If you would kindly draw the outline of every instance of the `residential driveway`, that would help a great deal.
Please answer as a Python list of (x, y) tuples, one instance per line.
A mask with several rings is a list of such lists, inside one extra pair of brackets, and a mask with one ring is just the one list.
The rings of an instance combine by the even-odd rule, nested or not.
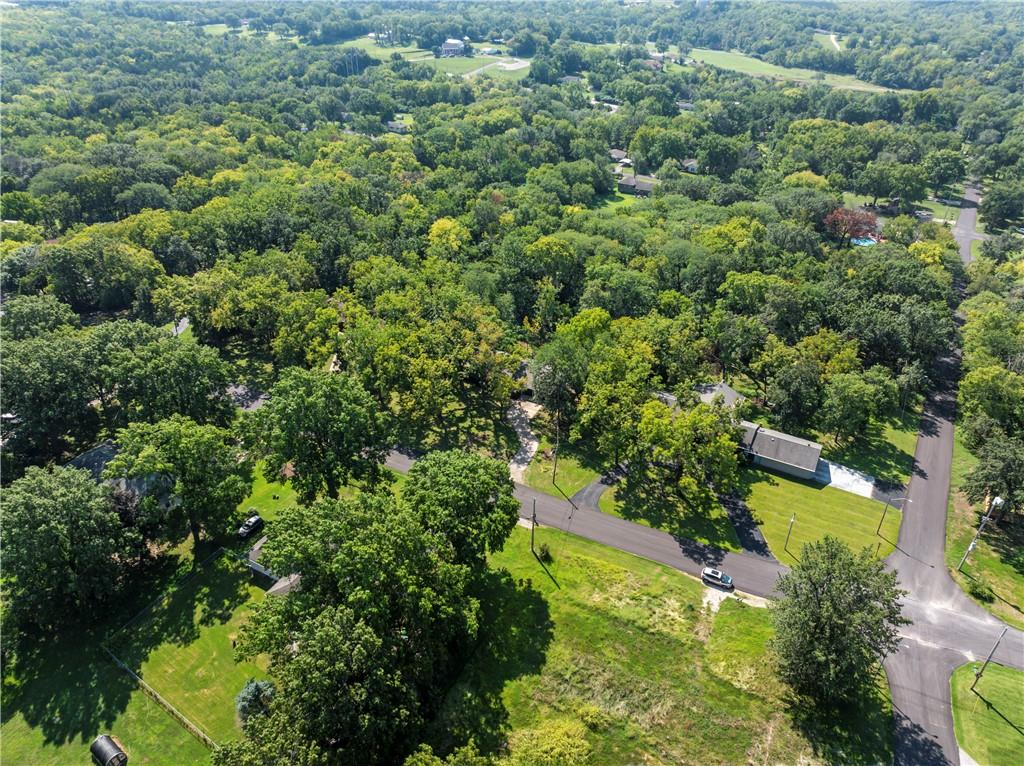
[(514, 482), (525, 483), (525, 473), (539, 446), (539, 440), (532, 430), (530, 422), (538, 413), (542, 407), (532, 402), (517, 401), (506, 411), (506, 419), (513, 428), (519, 441), (519, 447), (509, 464), (510, 474)]

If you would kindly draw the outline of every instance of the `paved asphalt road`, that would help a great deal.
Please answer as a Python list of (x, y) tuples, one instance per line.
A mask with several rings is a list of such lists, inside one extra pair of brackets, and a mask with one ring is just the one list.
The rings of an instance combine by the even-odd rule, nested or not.
[(978, 212), (977, 207), (980, 197), (980, 190), (976, 181), (970, 181), (965, 188), (964, 198), (959, 215), (952, 231), (959, 245), (961, 259), (965, 264), (970, 262), (972, 258), (971, 251), (971, 242), (975, 240), (985, 240), (986, 236), (976, 230)]
[[(956, 667), (969, 661), (985, 659), (1002, 629), (1002, 623), (965, 596), (949, 575), (945, 563), (945, 530), (953, 444), (954, 390), (950, 385), (933, 394), (926, 403), (915, 454), (915, 465), (908, 492), (896, 550), (887, 558), (887, 564), (897, 571), (901, 587), (909, 592), (904, 601), (904, 615), (914, 622), (900, 630), (903, 640), (898, 651), (885, 661), (895, 711), (897, 736), (895, 758), (897, 766), (959, 765), (959, 751), (954, 733), (950, 701), (950, 675)], [(1004, 664), (1024, 669), (1024, 633), (1010, 629), (993, 659)]]
[[(603, 513), (597, 510), (573, 504), (566, 498), (555, 497), (521, 484), (515, 484), (515, 496), (520, 502), (520, 518), (530, 520), (535, 506), (538, 525), (557, 528), (577, 535), (672, 567), (698, 577), (704, 566), (720, 567), (731, 575), (738, 590), (762, 597), (776, 596), (775, 582), (785, 568), (774, 561), (752, 554), (727, 552)], [(414, 456), (394, 451), (388, 456), (387, 466), (407, 473), (415, 460)]]

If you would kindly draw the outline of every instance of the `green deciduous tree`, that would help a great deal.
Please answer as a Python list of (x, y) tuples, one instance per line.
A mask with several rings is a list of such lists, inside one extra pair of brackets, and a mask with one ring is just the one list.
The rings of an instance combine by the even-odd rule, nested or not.
[(394, 497), (362, 493), (352, 500), (322, 500), (311, 507), (296, 506), (283, 512), (261, 559), (275, 572), (301, 572), (302, 586), (283, 597), (263, 601), (243, 631), (238, 650), (245, 656), (268, 653), (277, 687), (273, 711), (293, 712), (300, 738), (332, 752), (333, 762), (346, 763), (356, 758), (367, 764), (396, 763), (417, 744), (420, 725), (437, 698), (438, 686), (450, 671), (452, 658), (475, 635), (477, 603), (467, 593), (468, 569), (449, 560), (446, 551), (411, 511), (395, 503)]
[(921, 166), (928, 184), (936, 194), (949, 185), (961, 179), (964, 175), (966, 168), (964, 157), (960, 152), (952, 149), (938, 149), (925, 155)]
[(841, 440), (846, 440), (863, 432), (877, 408), (876, 398), (878, 394), (876, 388), (859, 375), (854, 373), (841, 373), (834, 376), (825, 384), (821, 406), (818, 417), (823, 428)]
[(805, 359), (780, 369), (773, 377), (768, 387), (768, 399), (779, 422), (785, 428), (799, 429), (808, 425), (820, 405), (822, 393), (821, 384), (821, 369), (817, 362)]
[(970, 417), (983, 413), (1001, 423), (1004, 427), (1012, 430), (1024, 424), (1024, 377), (997, 364), (993, 364), (976, 368), (967, 373), (961, 382), (958, 397), (965, 416)]
[(250, 459), (239, 448), (230, 432), (212, 425), (201, 425), (186, 417), (176, 415), (155, 423), (134, 423), (118, 432), (117, 443), (120, 453), (108, 464), (105, 475), (110, 478), (144, 478), (159, 487), (165, 485), (172, 497), (168, 499), (166, 538), (174, 540), (185, 525), (198, 547), (202, 530), (214, 535), (228, 531), (238, 505), (250, 491), (252, 480)]
[(1001, 497), (1004, 501), (1003, 511), (1024, 509), (1024, 438), (1017, 436), (1008, 436), (1000, 429), (993, 429), (992, 433), (979, 442), (976, 452), (978, 461), (968, 474), (963, 485), (964, 491), (970, 501), (981, 506), (995, 496)]
[(5, 446), (18, 452), (44, 459), (59, 456), (70, 437), (87, 443), (95, 433), (95, 414), (89, 407), (91, 396), (86, 374), (88, 365), (78, 333), (70, 330), (60, 330), (23, 340), (4, 342), (0, 365), (0, 383), (5, 412), (12, 413), (16, 418), (12, 442)]
[(611, 342), (601, 342), (595, 346), (589, 376), (580, 400), (578, 421), (573, 429), (573, 438), (590, 438), (602, 457), (612, 465), (616, 465), (625, 458), (636, 437), (636, 425), (639, 420), (641, 408), (650, 397), (654, 381), (652, 371), (653, 353), (649, 346), (639, 343), (628, 349)]
[(51, 295), (26, 295), (12, 297), (4, 303), (2, 320), (0, 318), (0, 331), (4, 340), (21, 340), (63, 328), (74, 328), (79, 326), (79, 318), (69, 305), (61, 302)]
[(266, 458), (269, 470), (276, 473), (289, 463), (292, 473), (290, 480), (304, 502), (310, 503), (322, 492), (335, 499), (343, 485), (354, 479), (375, 483), (390, 442), (385, 420), (376, 403), (357, 378), (346, 374), (291, 368), (284, 372), (270, 392), (270, 400), (254, 416), (257, 439), (256, 449)]
[(637, 427), (636, 441), (629, 459), (630, 480), (659, 488), (666, 488), (675, 493), (690, 507), (704, 509), (713, 504), (717, 493), (727, 493), (735, 487), (738, 477), (738, 445), (737, 432), (725, 408), (700, 403), (691, 409), (678, 412), (660, 401), (652, 400), (643, 405)]
[(197, 343), (189, 337), (164, 337), (138, 348), (123, 358), (118, 371), (119, 386), (116, 394), (129, 420), (142, 420), (154, 422), (179, 413), (199, 423), (212, 423), (224, 426), (230, 422), (234, 408), (227, 391), (230, 381), (230, 370), (215, 349)]
[(556, 333), (550, 341), (538, 349), (531, 363), (534, 395), (537, 401), (545, 407), (557, 420), (560, 426), (568, 424), (572, 419), (587, 379), (588, 355), (586, 348), (563, 333)]
[(979, 212), (986, 223), (992, 228), (1003, 228), (1010, 223), (1024, 217), (1024, 182), (1018, 181), (994, 182), (986, 188), (979, 204)]
[(97, 484), (88, 471), (66, 467), (45, 469), (32, 467), (2, 492), (4, 535), (4, 573), (10, 606), (19, 617), (42, 626), (63, 622), (72, 617), (93, 614), (92, 610), (115, 593), (122, 576), (122, 568), (132, 546), (132, 531), (123, 526), (114, 507), (109, 487)]
[(413, 465), (400, 498), (419, 518), (424, 528), (440, 537), (453, 549), (455, 561), (481, 570), (485, 565), (485, 553), (501, 550), (518, 519), (519, 502), (512, 496), (513, 486), (506, 463), (459, 450), (429, 453)]
[(873, 683), (873, 674), (881, 660), (896, 649), (899, 643), (898, 627), (909, 623), (902, 615), (899, 600), (906, 593), (898, 588), (896, 572), (887, 571), (883, 562), (874, 558), (868, 548), (856, 555), (842, 542), (829, 535), (821, 540), (804, 546), (797, 564), (779, 579), (778, 584), (782, 597), (774, 603), (771, 612), (775, 630), (772, 646), (777, 657), (782, 678), (799, 693), (824, 702), (853, 699), (860, 690)]

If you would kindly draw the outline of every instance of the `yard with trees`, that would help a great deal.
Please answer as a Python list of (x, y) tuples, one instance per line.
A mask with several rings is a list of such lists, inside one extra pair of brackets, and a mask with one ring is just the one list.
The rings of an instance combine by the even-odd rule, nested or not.
[[(797, 3), (672, 6), (549, 3), (256, 4), (228, 1), (3, 6), (4, 40), (0, 361), (5, 698), (3, 760), (78, 762), (90, 738), (113, 727), (129, 741), (133, 763), (300, 764), (448, 764), (617, 763), (655, 758), (724, 763), (825, 757), (866, 764), (890, 759), (891, 710), (870, 663), (892, 637), (880, 627), (850, 657), (824, 650), (810, 668), (768, 671), (811, 618), (798, 615), (773, 627), (767, 613), (733, 600), (706, 609), (696, 582), (653, 564), (546, 529), (549, 562), (531, 555), (508, 465), (522, 444), (506, 413), (524, 396), (538, 401), (538, 448), (523, 482), (554, 496), (571, 495), (607, 473), (621, 479), (603, 509), (732, 552), (740, 541), (720, 498), (745, 493), (776, 555), (791, 503), (816, 509), (792, 540), (845, 561), (844, 583), (878, 571), (876, 563), (823, 537), (883, 556), (899, 530), (898, 512), (874, 533), (879, 503), (751, 473), (738, 455), (740, 417), (822, 442), (827, 456), (893, 483), (906, 483), (918, 408), (946, 352), (963, 337), (961, 491), (951, 511), (949, 556), (963, 549), (987, 497), (1007, 499), (968, 569), (1000, 617), (1021, 600), (1018, 534), (1022, 498), (1021, 237), (1020, 9), (1011, 5), (933, 7), (839, 4), (828, 12)], [(982, 179), (981, 216), (990, 235), (965, 271), (948, 226), (910, 214), (967, 177)], [(187, 708), (218, 743), (211, 756), (108, 659), (115, 632), (121, 658)], [(236, 530), (254, 508), (268, 523), (259, 565), (302, 584), (279, 596), (227, 564), (250, 548)], [(528, 68), (473, 77), (479, 56), (417, 60), (453, 37), (525, 58)], [(790, 691), (845, 669), (864, 685), (836, 712), (790, 701)], [(816, 69), (799, 84), (684, 60), (697, 47), (774, 68)], [(614, 149), (653, 180), (650, 195), (620, 205)], [(736, 409), (697, 401), (695, 386), (727, 380), (747, 397)], [(834, 602), (858, 618), (891, 615), (889, 584), (868, 603)], [(883, 216), (843, 205), (852, 192), (893, 204)], [(221, 682), (184, 676), (208, 657)], [(837, 50), (814, 37), (826, 27), (843, 39)], [(395, 455), (414, 462), (407, 475), (391, 471)]]

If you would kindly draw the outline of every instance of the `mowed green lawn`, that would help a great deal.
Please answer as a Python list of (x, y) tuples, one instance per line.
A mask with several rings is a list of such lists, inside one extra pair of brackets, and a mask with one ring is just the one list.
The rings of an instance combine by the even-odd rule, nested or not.
[[(105, 733), (114, 735), (122, 742), (133, 766), (204, 766), (209, 763), (209, 751), (162, 708), (135, 686), (134, 682), (103, 653), (94, 637), (79, 633), (64, 640), (39, 644), (36, 655), (29, 659), (32, 670), (22, 667), (19, 656), (13, 673), (7, 667), (3, 691), (3, 722), (0, 728), (0, 763), (40, 766), (65, 766), (91, 763), (89, 747), (94, 737)], [(32, 678), (22, 684), (18, 677)]]
[(227, 555), (222, 555), (202, 565), (198, 573), (171, 590), (167, 595), (109, 641), (111, 650), (162, 696), (218, 743), (240, 736), (233, 700), (248, 678), (266, 678), (266, 661), (235, 663), (232, 643), (255, 605), (264, 598), (264, 591), (254, 583), (246, 565)]
[(254, 478), (252, 490), (249, 496), (239, 504), (238, 509), (239, 513), (248, 516), (251, 510), (258, 514), (266, 521), (275, 521), (281, 510), (297, 503), (297, 496), (290, 484), (278, 481), (268, 480), (265, 465), (261, 463), (253, 471)]
[[(701, 607), (703, 587), (694, 579), (669, 568), (548, 528), (537, 529), (537, 544), (548, 544), (554, 559), (544, 567), (529, 551), (530, 532), (518, 527), (502, 552), (491, 557), (492, 571), (483, 601), (482, 636), (467, 667), (449, 693), (429, 739), (436, 748), (447, 748), (473, 737), (481, 749), (492, 752), (510, 742), (513, 755), (522, 740), (540, 738), (546, 743), (554, 726), (570, 733), (592, 751), (588, 764), (603, 766), (646, 763), (661, 764), (818, 763), (827, 752), (832, 762), (848, 764), (886, 763), (891, 759), (891, 709), (885, 696), (873, 697), (862, 709), (840, 713), (792, 708), (778, 683), (764, 676), (771, 665), (766, 643), (771, 631), (768, 612), (729, 600), (717, 615)], [(569, 763), (551, 758), (544, 763)]]
[(672, 534), (726, 550), (739, 551), (741, 546), (734, 528), (724, 509), (717, 502), (712, 509), (700, 510), (690, 508), (673, 496), (660, 502), (649, 496), (645, 499), (629, 497), (620, 487), (611, 487), (600, 496), (599, 507), (602, 512), (662, 530)]
[(542, 435), (537, 452), (525, 473), (525, 481), (528, 486), (556, 497), (565, 498), (570, 497), (578, 491), (600, 476), (593, 456), (588, 455), (582, 447), (563, 441), (559, 446), (557, 464), (556, 468), (554, 457), (554, 442)]
[(821, 83), (838, 88), (863, 91), (880, 92), (890, 89), (863, 81), (851, 75), (823, 73), (808, 69), (783, 67), (772, 64), (736, 51), (723, 51), (695, 48), (687, 54), (693, 59), (707, 64), (751, 75), (788, 80), (805, 83)]
[(365, 36), (345, 41), (339, 44), (342, 47), (357, 48), (380, 60), (388, 60), (393, 53), (398, 53), (407, 58), (430, 55), (430, 51), (413, 46), (401, 46), (379, 45), (372, 39)]
[[(803, 545), (829, 535), (840, 539), (856, 551), (868, 546), (878, 557), (884, 557), (894, 550), (901, 519), (901, 512), (890, 505), (879, 535), (875, 532), (884, 509), (882, 503), (837, 489), (795, 479), (761, 469), (744, 468), (741, 474), (742, 490), (754, 519), (759, 525), (772, 552), (781, 563), (791, 565), (796, 562)], [(794, 513), (796, 517), (788, 546), (786, 540), (790, 520)]]
[(416, 63), (425, 64), (445, 73), (462, 75), (496, 63), (499, 59), (488, 57), (477, 56), (473, 57), (464, 57), (426, 58)]
[(1019, 766), (1024, 752), (1024, 672), (992, 663), (988, 666), (973, 693), (970, 688), (980, 663), (969, 663), (956, 669), (951, 678), (951, 685), (954, 725), (958, 744), (979, 764), (986, 766)]

